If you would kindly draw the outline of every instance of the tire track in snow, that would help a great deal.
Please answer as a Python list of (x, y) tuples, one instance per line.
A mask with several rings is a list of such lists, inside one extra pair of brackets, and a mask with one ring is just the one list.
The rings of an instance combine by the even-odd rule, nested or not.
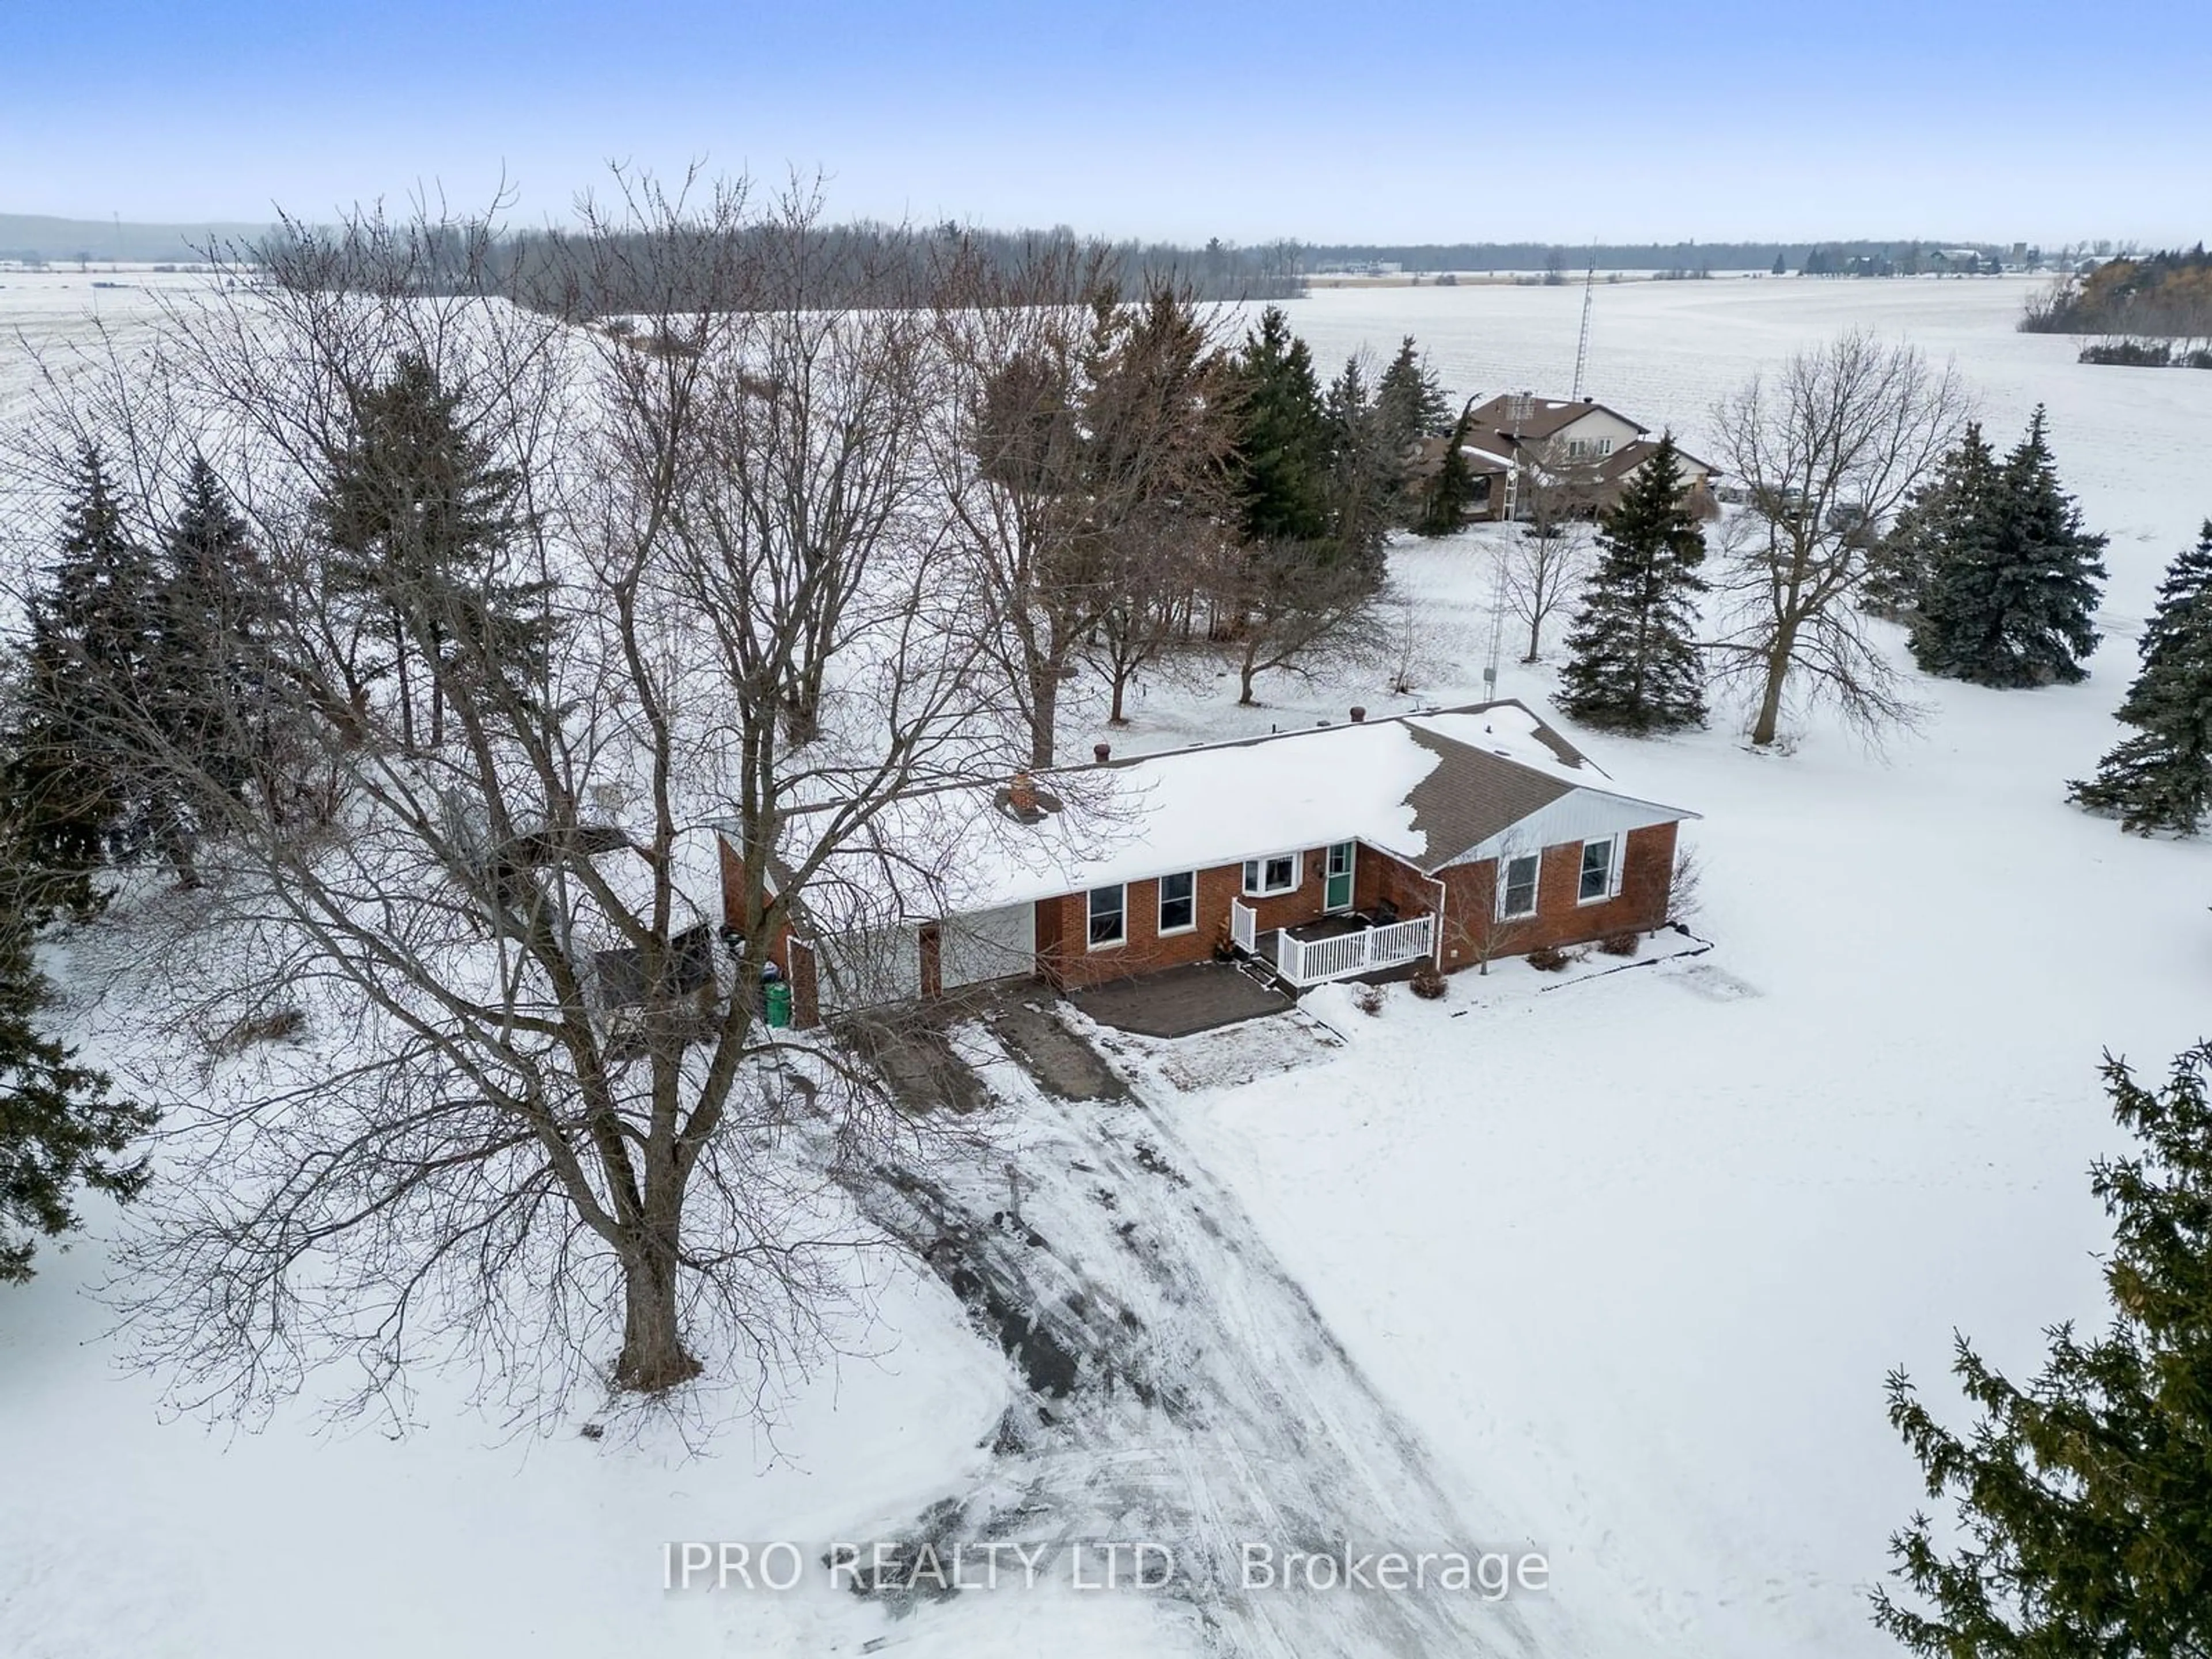
[[(932, 1265), (1013, 1360), (1024, 1384), (1000, 1425), (988, 1471), (975, 1488), (936, 1504), (896, 1541), (1066, 1546), (1077, 1540), (1158, 1540), (1175, 1550), (1179, 1577), (1173, 1594), (1206, 1650), (1259, 1659), (1528, 1655), (1540, 1650), (1527, 1607), (1469, 1591), (1244, 1589), (1239, 1550), (1246, 1541), (1307, 1552), (1514, 1548), (1523, 1540), (1470, 1534), (1419, 1437), (1372, 1388), (1228, 1191), (1197, 1164), (1135, 1078), (1133, 1099), (1118, 1102), (1052, 1100), (989, 1035), (970, 1026), (959, 1040), (1000, 1103), (991, 1149), (945, 1149), (922, 1167), (884, 1168), (858, 1197), (875, 1218)], [(1546, 1652), (1572, 1651), (1554, 1607), (1541, 1618)], [(885, 1589), (895, 1611), (914, 1605), (904, 1590)]]

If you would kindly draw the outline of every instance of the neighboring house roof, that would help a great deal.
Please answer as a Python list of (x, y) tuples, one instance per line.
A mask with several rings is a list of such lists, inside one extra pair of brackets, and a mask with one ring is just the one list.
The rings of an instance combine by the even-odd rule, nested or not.
[[(1131, 881), (1358, 840), (1426, 872), (1514, 850), (1698, 816), (1619, 793), (1601, 769), (1517, 701), (1406, 714), (1039, 774), (1039, 792), (1063, 806), (1026, 823), (1006, 812), (1004, 786), (963, 786), (919, 793), (886, 805), (861, 841), (839, 849), (804, 899), (809, 919), (824, 933), (971, 913)], [(787, 860), (803, 857), (807, 819), (800, 815), (788, 826)]]
[[(1657, 450), (1658, 443), (1647, 439), (1639, 439), (1620, 447), (1602, 459), (1595, 467), (1596, 477), (1601, 483), (1611, 483), (1622, 480), (1649, 459)], [(1708, 463), (1678, 447), (1675, 453), (1683, 463), (1703, 471), (1711, 478), (1721, 476), (1719, 471)]]
[(1516, 394), (1500, 394), (1479, 405), (1473, 412), (1470, 424), (1517, 436), (1524, 442), (1541, 442), (1593, 413), (1603, 413), (1624, 422), (1641, 434), (1650, 429), (1591, 398), (1568, 400), (1539, 398), (1521, 394), (1527, 400), (1516, 422), (1515, 412)]

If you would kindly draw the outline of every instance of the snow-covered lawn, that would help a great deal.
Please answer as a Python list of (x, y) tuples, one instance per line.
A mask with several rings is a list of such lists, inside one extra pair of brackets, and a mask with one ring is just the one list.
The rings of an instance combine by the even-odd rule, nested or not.
[[(1376, 1018), (1333, 991), (1312, 1004), (1347, 1040), (1276, 1073), (1234, 1052), (1181, 1067), (1188, 1091), (1144, 1073), (1139, 1101), (1310, 1301), (1386, 1418), (1420, 1437), (1434, 1478), (1471, 1520), (1545, 1545), (1573, 1651), (1610, 1656), (1876, 1656), (1863, 1594), (1917, 1495), (1912, 1467), (1882, 1420), (1882, 1374), (1901, 1362), (1940, 1392), (1954, 1325), (2007, 1365), (2031, 1364), (2044, 1323), (2096, 1315), (2101, 1221), (2082, 1171), (2113, 1139), (2093, 1069), (2106, 1045), (2153, 1070), (2212, 1027), (2212, 848), (2133, 841), (2063, 803), (2106, 744), (2157, 571), (2212, 507), (2212, 374), (2077, 367), (2070, 342), (2014, 334), (2019, 282), (1714, 282), (1599, 287), (1589, 388), (1698, 447), (1710, 402), (1754, 368), (1856, 320), (1956, 356), (2002, 444), (2045, 400), (2063, 476), (2113, 544), (2106, 641), (2084, 687), (2021, 694), (1918, 684), (1930, 723), (1872, 755), (1817, 720), (1791, 755), (1752, 756), (1729, 727), (1650, 745), (1583, 738), (1624, 788), (1696, 807), (1710, 955), (1561, 987), (1514, 963), (1426, 1005), (1395, 988)], [(0, 1650), (58, 1655), (687, 1654), (994, 1653), (1159, 1651), (1196, 1633), (1123, 1598), (973, 1596), (899, 1620), (850, 1600), (665, 1596), (659, 1552), (665, 1540), (868, 1537), (981, 1480), (1013, 1375), (934, 1279), (891, 1273), (871, 1347), (797, 1392), (773, 1447), (738, 1428), (690, 1460), (672, 1437), (520, 1437), (433, 1395), (410, 1437), (317, 1433), (304, 1407), (245, 1437), (160, 1419), (152, 1382), (116, 1375), (100, 1310), (78, 1293), (100, 1270), (97, 1237), (0, 1297)], [(1322, 292), (1292, 311), (1322, 362), (1414, 332), (1459, 390), (1560, 390), (1571, 371), (1579, 290), (1474, 288)], [(1269, 678), (1265, 708), (1234, 708), (1234, 681), (1149, 690), (1114, 744), (1126, 752), (1398, 707), (1371, 679), (1310, 686)], [(1477, 538), (1398, 550), (1392, 569), (1435, 633), (1427, 703), (1478, 695), (1488, 592)], [(1551, 681), (1508, 652), (1500, 690), (1541, 707)], [(1067, 751), (1109, 734), (1070, 710)], [(7, 276), (0, 322), (35, 290)]]

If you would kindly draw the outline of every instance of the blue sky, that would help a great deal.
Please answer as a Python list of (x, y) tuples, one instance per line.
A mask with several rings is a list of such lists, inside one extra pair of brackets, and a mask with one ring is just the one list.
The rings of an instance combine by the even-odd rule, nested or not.
[(1198, 240), (1613, 240), (1900, 235), (2046, 240), (2103, 235), (2173, 242), (2212, 234), (2212, 6), (2203, 0), (1765, 0), (1427, 5), (1130, 0), (1104, 7), (835, 0), (780, 6), (684, 0), (0, 0), (0, 210), (146, 220), (264, 217), (273, 203), (307, 216), (430, 183), (459, 204), (481, 203), (504, 171), (527, 219), (554, 217), (615, 158), (667, 172), (698, 157), (723, 172), (826, 171), (836, 213), (1045, 226)]

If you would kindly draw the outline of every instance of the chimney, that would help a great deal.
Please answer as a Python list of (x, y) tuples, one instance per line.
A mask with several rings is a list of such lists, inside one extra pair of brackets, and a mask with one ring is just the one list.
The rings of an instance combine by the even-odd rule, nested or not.
[(1094, 760), (1099, 763), (1104, 763), (1109, 761), (1111, 757), (1110, 744), (1102, 742), (1093, 744)]
[(1352, 706), (1348, 712), (1352, 723), (1363, 723), (1366, 716), (1366, 709), (1361, 706)]
[(1014, 773), (1010, 781), (1008, 793), (1008, 805), (1016, 813), (1026, 814), (1035, 812), (1037, 804), (1033, 775), (1027, 769)]

